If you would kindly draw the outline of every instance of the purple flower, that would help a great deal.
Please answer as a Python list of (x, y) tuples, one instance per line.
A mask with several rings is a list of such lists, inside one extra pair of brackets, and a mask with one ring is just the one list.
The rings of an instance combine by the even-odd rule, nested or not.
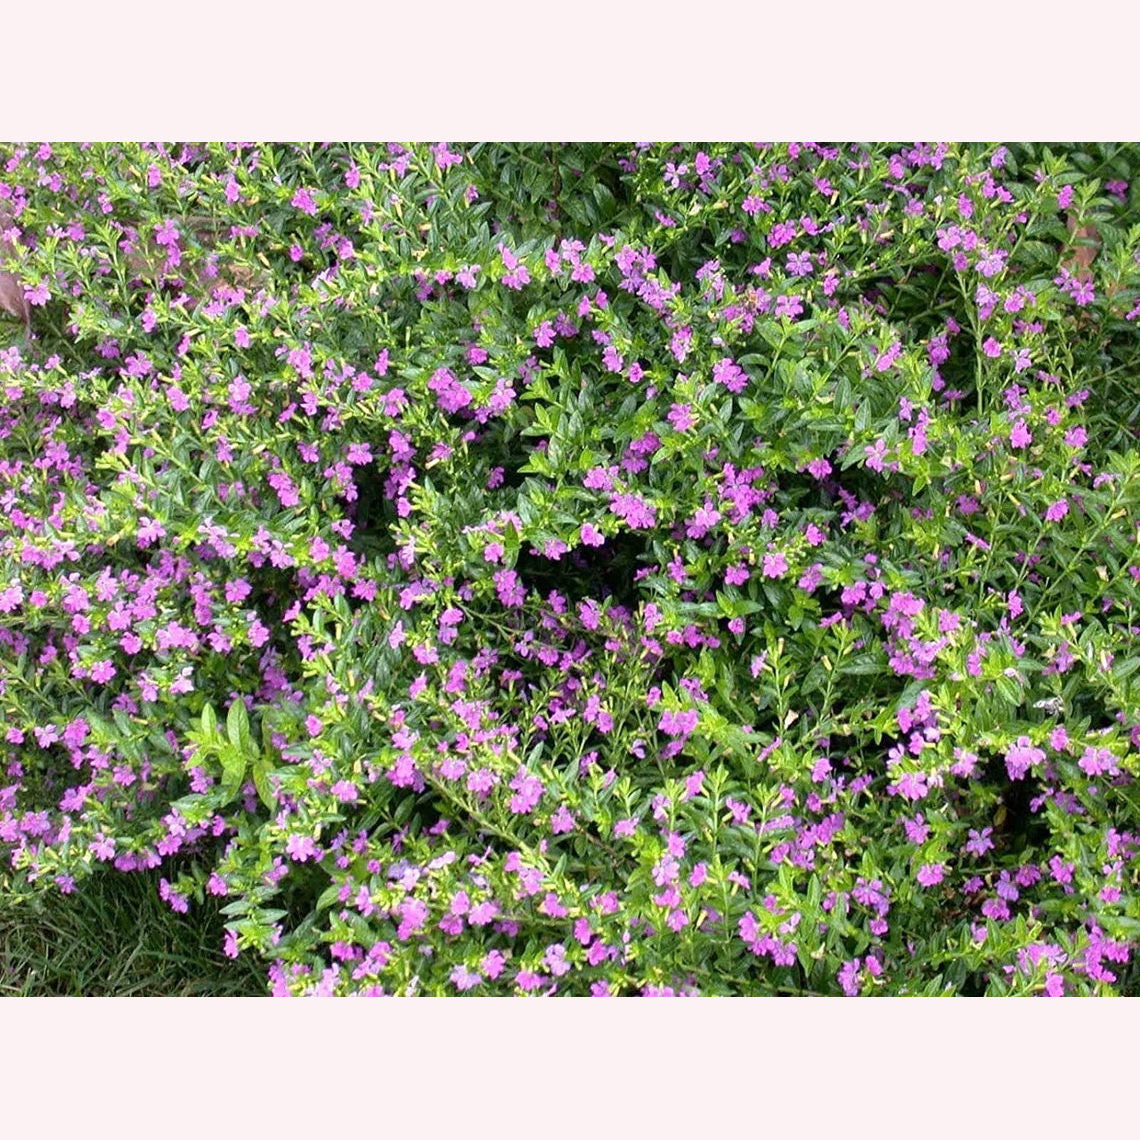
[(799, 588), (811, 593), (819, 586), (823, 579), (823, 568), (821, 563), (812, 563), (800, 578), (798, 584)]
[(446, 142), (441, 142), (430, 147), (435, 164), (441, 171), (446, 169), (450, 166), (462, 163), (463, 155), (451, 153)]
[(807, 276), (813, 273), (813, 264), (810, 254), (806, 253), (789, 253), (787, 257), (786, 266), (788, 273), (793, 276)]
[(401, 918), (400, 924), (397, 930), (397, 937), (401, 940), (405, 940), (422, 930), (428, 916), (428, 906), (424, 901), (414, 898), (405, 898), (398, 907), (398, 912)]
[(1005, 251), (990, 251), (978, 261), (977, 267), (984, 277), (989, 278), (993, 277), (1003, 269), (1007, 255)]
[(690, 405), (673, 403), (667, 417), (677, 432), (684, 432), (697, 424), (697, 418), (693, 413)]
[(296, 861), (303, 862), (316, 858), (317, 852), (316, 844), (312, 838), (307, 836), (290, 835), (285, 848), (287, 856)]
[(763, 576), (769, 578), (779, 578), (788, 571), (788, 564), (784, 555), (780, 552), (765, 554), (763, 561)]
[(1118, 759), (1109, 749), (1088, 746), (1078, 761), (1078, 765), (1090, 778), (1105, 774), (1114, 776), (1119, 774)]
[(623, 519), (633, 529), (648, 528), (654, 526), (656, 519), (656, 513), (655, 508), (644, 502), (639, 496), (627, 494), (619, 494), (614, 496), (609, 508), (611, 512)]
[(317, 208), (315, 200), (307, 189), (301, 188), (295, 192), (291, 201), (291, 205), (302, 212), (311, 216), (317, 214)]
[(800, 295), (781, 295), (776, 300), (775, 317), (787, 317), (793, 319), (800, 315), (804, 311)]
[(877, 372), (886, 372), (895, 362), (901, 354), (902, 347), (900, 342), (896, 341), (887, 349), (878, 355), (874, 363), (874, 367)]
[(501, 570), (494, 574), (493, 579), (500, 602), (507, 608), (517, 608), (522, 606), (525, 599), (526, 591), (517, 574), (514, 570)]
[(926, 783), (926, 777), (924, 773), (907, 772), (900, 776), (894, 784), (888, 786), (888, 793), (901, 796), (912, 801), (918, 801), (924, 799), (929, 793)]
[(437, 403), (442, 410), (448, 413), (454, 413), (470, 404), (473, 398), (469, 390), (446, 368), (439, 368), (433, 375), (428, 384), (428, 388), (437, 394)]
[(574, 830), (575, 824), (574, 818), (572, 814), (565, 805), (561, 805), (551, 818), (551, 830), (553, 834), (562, 834)]
[(1016, 742), (1006, 751), (1005, 761), (1008, 774), (1011, 780), (1019, 780), (1025, 777), (1031, 766), (1044, 761), (1045, 755), (1043, 751), (1033, 746), (1029, 737), (1023, 735), (1017, 738)]
[(976, 857), (980, 857), (993, 848), (994, 844), (991, 838), (993, 831), (993, 827), (985, 827), (980, 832), (974, 828), (969, 829), (969, 837), (964, 849)]
[(571, 969), (571, 964), (565, 960), (565, 946), (560, 943), (549, 946), (544, 955), (543, 963), (553, 977), (561, 977)]
[(675, 737), (683, 737), (689, 735), (697, 726), (699, 719), (699, 715), (696, 709), (689, 709), (679, 712), (666, 711), (662, 716), (658, 726), (659, 730), (668, 735)]
[(796, 222), (788, 221), (774, 224), (768, 234), (768, 244), (771, 249), (776, 249), (791, 242), (795, 238), (797, 231)]
[(161, 878), (159, 885), (160, 896), (175, 912), (184, 914), (188, 913), (189, 907), (188, 901), (185, 895), (173, 888), (166, 878)]
[(882, 472), (884, 467), (884, 459), (886, 455), (887, 447), (886, 443), (883, 439), (879, 439), (872, 445), (865, 446), (866, 462), (868, 468), (877, 472)]
[(1026, 446), (1032, 442), (1032, 436), (1024, 420), (1018, 420), (1015, 424), (1010, 434), (1010, 444), (1015, 448), (1021, 448)]
[(483, 977), (477, 972), (471, 971), (464, 965), (459, 965), (450, 973), (450, 979), (460, 992), (465, 992), (483, 983)]
[(1073, 300), (1077, 305), (1084, 306), (1092, 303), (1095, 299), (1095, 289), (1091, 280), (1079, 280), (1074, 283), (1071, 295)]
[(729, 357), (725, 357), (713, 366), (713, 377), (715, 381), (721, 384), (730, 392), (737, 394), (744, 390), (748, 381), (748, 377), (744, 370)]
[(162, 223), (154, 225), (155, 235), (155, 242), (162, 246), (177, 246), (179, 235), (177, 226), (172, 220), (166, 219)]
[(917, 880), (921, 886), (926, 887), (937, 885), (943, 881), (945, 874), (945, 866), (942, 864), (924, 864), (918, 871), (916, 876)]

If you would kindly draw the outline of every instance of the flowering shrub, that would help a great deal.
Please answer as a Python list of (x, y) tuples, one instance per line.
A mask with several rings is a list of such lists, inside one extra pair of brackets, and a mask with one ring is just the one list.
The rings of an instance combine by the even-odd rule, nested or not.
[(81, 891), (87, 877), (154, 869), (175, 912), (222, 898), (228, 955), (263, 955), (274, 994), (1117, 993), (1134, 989), (1138, 864), (1140, 389), (1140, 228), (1131, 205), (1136, 147), (719, 145), (439, 145), (19, 146), (2, 150), (3, 268), (19, 286), (0, 352), (0, 906), (42, 891)]

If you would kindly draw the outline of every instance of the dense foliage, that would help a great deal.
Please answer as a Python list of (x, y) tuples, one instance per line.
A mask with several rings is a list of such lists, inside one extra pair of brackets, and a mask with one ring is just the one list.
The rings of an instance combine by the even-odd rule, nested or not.
[(1140, 456), (1140, 228), (1134, 207), (1135, 146), (805, 145), (36, 145), (0, 148), (0, 255), (31, 315), (0, 327), (0, 908), (25, 907), (38, 892), (83, 892), (86, 879), (155, 870), (170, 908), (224, 902), (226, 954), (263, 956), (272, 993), (589, 994), (1123, 993), (1137, 987), (1140, 704)]

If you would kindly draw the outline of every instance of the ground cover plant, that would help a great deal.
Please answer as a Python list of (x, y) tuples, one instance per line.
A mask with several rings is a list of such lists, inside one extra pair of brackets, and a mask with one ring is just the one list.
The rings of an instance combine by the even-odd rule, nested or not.
[[(5, 145), (0, 152), (0, 733), (0, 930), (91, 930), (81, 915), (160, 904), (185, 929), (189, 972), (217, 969), (217, 992), (245, 992), (253, 969), (271, 994), (1119, 994), (1137, 990), (1140, 696), (1140, 457), (1140, 226), (1133, 200), (1138, 148), (1109, 145), (592, 144), (242, 145)], [(132, 975), (129, 952), (112, 970), (123, 990), (198, 987)], [(203, 932), (237, 972), (210, 965)], [(98, 986), (88, 966), (71, 989)]]

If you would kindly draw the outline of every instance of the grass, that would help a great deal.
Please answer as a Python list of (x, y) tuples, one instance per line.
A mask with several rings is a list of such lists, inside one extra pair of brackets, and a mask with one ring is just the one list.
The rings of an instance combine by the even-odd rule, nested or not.
[(32, 903), (0, 909), (0, 996), (265, 996), (267, 989), (264, 965), (246, 956), (232, 961), (222, 954), (223, 921), (214, 899), (182, 916), (172, 911), (158, 896), (157, 874), (96, 875), (70, 896), (52, 894)]

